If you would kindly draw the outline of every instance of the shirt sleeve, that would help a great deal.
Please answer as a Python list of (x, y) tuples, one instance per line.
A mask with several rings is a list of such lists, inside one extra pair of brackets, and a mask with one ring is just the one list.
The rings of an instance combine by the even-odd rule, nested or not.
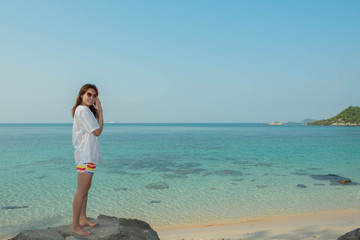
[(93, 114), (90, 109), (82, 109), (79, 113), (79, 119), (81, 124), (87, 132), (92, 133), (94, 130), (99, 129), (100, 129), (98, 122)]

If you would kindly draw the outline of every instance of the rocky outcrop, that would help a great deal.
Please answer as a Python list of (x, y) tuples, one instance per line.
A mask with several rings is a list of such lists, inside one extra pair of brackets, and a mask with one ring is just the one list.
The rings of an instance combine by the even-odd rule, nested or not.
[(354, 230), (349, 232), (344, 235), (339, 237), (337, 240), (360, 240), (360, 228), (358, 228)]
[(70, 231), (72, 225), (66, 225), (45, 229), (33, 230), (29, 230), (22, 232), (11, 240), (72, 240), (80, 239), (99, 240), (160, 240), (156, 232), (145, 222), (139, 220), (133, 219), (127, 219), (107, 216), (103, 215), (99, 215), (95, 221), (100, 223), (100, 225), (92, 228), (90, 227), (85, 227), (85, 229), (93, 233), (88, 237), (81, 237), (74, 234)]

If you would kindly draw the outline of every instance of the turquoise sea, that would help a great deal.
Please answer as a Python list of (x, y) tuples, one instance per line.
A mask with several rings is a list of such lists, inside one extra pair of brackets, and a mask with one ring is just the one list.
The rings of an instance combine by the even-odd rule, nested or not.
[[(266, 216), (289, 215), (360, 207), (360, 127), (318, 126), (293, 125), (289, 126), (267, 126), (263, 124), (105, 124), (100, 140), (102, 156), (102, 164), (97, 167), (89, 195), (88, 216), (96, 218), (99, 213), (127, 218), (137, 218), (150, 223), (153, 227), (176, 226), (194, 224), (210, 224), (242, 221)], [(71, 137), (73, 124), (0, 124), (0, 237), (12, 235), (26, 229), (41, 228), (72, 223), (72, 201), (76, 189), (77, 173), (74, 164)], [(337, 184), (340, 179), (351, 179), (352, 183), (347, 185)]]

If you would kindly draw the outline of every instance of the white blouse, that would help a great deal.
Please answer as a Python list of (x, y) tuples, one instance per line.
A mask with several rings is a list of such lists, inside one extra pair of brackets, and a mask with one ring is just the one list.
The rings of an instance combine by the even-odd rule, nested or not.
[(73, 125), (72, 139), (73, 145), (75, 149), (75, 163), (78, 164), (89, 162), (96, 164), (101, 163), (100, 148), (98, 138), (93, 132), (95, 130), (100, 128), (97, 120), (94, 115), (88, 107), (83, 105), (79, 105), (75, 111)]

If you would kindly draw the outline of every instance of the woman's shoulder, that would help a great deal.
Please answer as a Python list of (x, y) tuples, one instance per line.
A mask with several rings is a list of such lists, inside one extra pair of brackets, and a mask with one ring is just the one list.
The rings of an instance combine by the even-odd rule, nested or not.
[(87, 106), (81, 105), (77, 106), (77, 107), (75, 111), (75, 115), (76, 114), (80, 112), (86, 111), (90, 111), (90, 110)]

